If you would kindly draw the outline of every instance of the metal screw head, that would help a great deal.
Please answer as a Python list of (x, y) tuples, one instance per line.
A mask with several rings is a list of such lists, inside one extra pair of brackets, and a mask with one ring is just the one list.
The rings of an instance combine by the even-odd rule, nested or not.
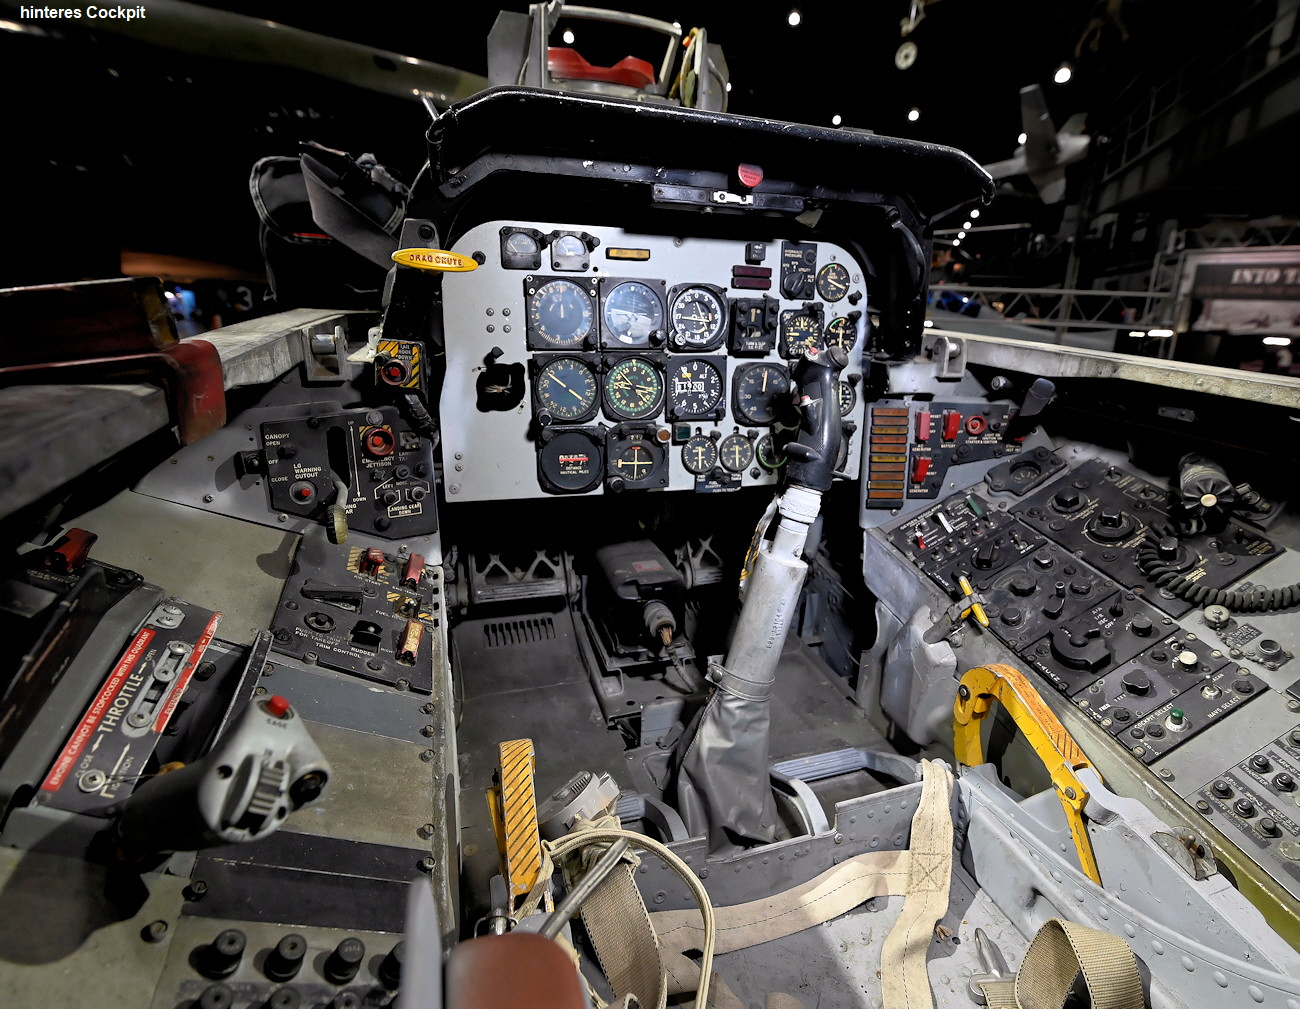
[(436, 709), (435, 706), (432, 702), (428, 702), (421, 707), (421, 712), (427, 715), (433, 714)]
[(654, 896), (652, 901), (656, 904), (662, 904), (666, 899), (666, 893), (663, 891), (659, 891)]
[(834, 837), (834, 843), (837, 845), (844, 843), (844, 836), (840, 833), (836, 833)]
[(1071, 785), (1064, 790), (1066, 797), (1073, 800), (1077, 797), (1077, 792)]
[(426, 823), (417, 830), (417, 835), (423, 839), (428, 839), (432, 837), (436, 829), (434, 824), (430, 823)]
[(203, 501), (206, 503), (212, 503), (214, 500), (214, 496), (210, 493), (203, 496)]
[(708, 878), (709, 874), (708, 868), (701, 868), (698, 872), (699, 878), (703, 879)]
[(425, 725), (420, 730), (421, 734), (426, 737), (432, 737), (435, 733), (435, 727), (432, 725)]
[(1161, 778), (1165, 780), (1172, 780), (1174, 776), (1173, 772), (1168, 768), (1159, 768), (1156, 773)]
[(167, 922), (160, 919), (149, 923), (142, 928), (141, 933), (142, 938), (147, 942), (154, 943), (160, 942), (167, 934), (169, 927)]
[(959, 696), (964, 701), (969, 699), (971, 695), (968, 687), (964, 684), (959, 686)]
[(420, 759), (426, 762), (432, 761), (435, 756), (435, 751), (431, 749), (424, 749), (420, 755)]
[(1287, 700), (1287, 709), (1292, 712), (1300, 712), (1300, 700), (1294, 699)]
[(148, 713), (143, 711), (137, 711), (130, 714), (127, 720), (130, 726), (137, 727), (149, 724), (150, 717)]
[(431, 856), (426, 856), (417, 863), (417, 867), (421, 872), (431, 873), (436, 865), (435, 859)]

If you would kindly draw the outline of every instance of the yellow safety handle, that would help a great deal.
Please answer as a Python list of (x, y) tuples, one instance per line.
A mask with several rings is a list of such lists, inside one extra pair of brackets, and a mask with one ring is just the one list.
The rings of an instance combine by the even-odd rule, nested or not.
[(990, 713), (994, 699), (1001, 703), (1047, 769), (1065, 813), (1083, 871), (1100, 886), (1101, 881), (1082, 815), (1089, 794), (1074, 771), (1082, 767), (1092, 768), (1092, 764), (1023, 673), (1007, 665), (990, 664), (966, 671), (961, 680), (954, 708), (954, 750), (957, 761), (964, 766), (975, 766), (984, 762), (979, 723)]

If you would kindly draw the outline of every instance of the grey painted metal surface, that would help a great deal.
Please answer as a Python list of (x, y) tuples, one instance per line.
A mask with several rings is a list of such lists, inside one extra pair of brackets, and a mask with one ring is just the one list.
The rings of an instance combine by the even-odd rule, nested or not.
[(6, 517), (77, 478), (170, 423), (169, 407), (163, 390), (145, 385), (31, 385), (0, 388), (0, 517)]
[(296, 309), (231, 325), (202, 336), (216, 348), (222, 364), (224, 382), (226, 390), (271, 382), (303, 361), (308, 338), (313, 334), (333, 334), (335, 324), (347, 325), (348, 314), (335, 310), (312, 309)]

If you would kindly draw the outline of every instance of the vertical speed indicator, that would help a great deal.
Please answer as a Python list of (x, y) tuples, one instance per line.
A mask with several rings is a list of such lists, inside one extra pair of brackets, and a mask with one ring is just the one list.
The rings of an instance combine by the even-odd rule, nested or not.
[(780, 365), (768, 363), (754, 363), (737, 369), (734, 380), (734, 406), (737, 418), (745, 424), (770, 425), (789, 408), (791, 386), (787, 370)]

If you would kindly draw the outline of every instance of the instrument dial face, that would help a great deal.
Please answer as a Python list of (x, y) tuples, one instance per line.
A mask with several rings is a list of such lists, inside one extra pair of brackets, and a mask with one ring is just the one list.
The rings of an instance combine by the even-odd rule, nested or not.
[(586, 419), (594, 412), (598, 398), (599, 388), (596, 376), (589, 365), (580, 359), (564, 357), (550, 361), (538, 371), (535, 381), (536, 400), (539, 413), (546, 412), (559, 422), (571, 422)]
[(602, 312), (607, 344), (640, 347), (649, 345), (651, 333), (664, 329), (664, 311), (659, 295), (647, 284), (634, 281), (617, 284), (605, 297)]
[(690, 438), (683, 447), (682, 454), (683, 464), (688, 471), (697, 475), (702, 475), (712, 470), (717, 464), (719, 460), (719, 454), (717, 444), (713, 439), (703, 435), (695, 435)]
[(777, 444), (773, 435), (769, 433), (763, 435), (756, 444), (755, 449), (756, 459), (759, 465), (770, 472), (774, 472), (785, 464), (786, 460), (784, 452)]
[(837, 302), (845, 297), (849, 292), (850, 275), (848, 269), (840, 263), (830, 263), (822, 268), (817, 274), (816, 283), (817, 292), (823, 300), (829, 303)]
[(735, 381), (735, 405), (737, 417), (745, 423), (768, 425), (776, 420), (789, 398), (790, 382), (786, 370), (777, 364), (758, 363), (737, 370)]
[(552, 246), (552, 255), (556, 257), (579, 257), (586, 254), (587, 249), (582, 240), (572, 235), (565, 235), (556, 239)]
[(592, 305), (586, 291), (573, 281), (557, 279), (544, 283), (531, 294), (528, 303), (529, 332), (546, 345), (558, 348), (578, 348), (591, 330), (593, 319)]
[(843, 381), (836, 381), (836, 392), (838, 399), (841, 416), (849, 416), (856, 404), (856, 393), (852, 385)]
[(678, 344), (691, 348), (706, 349), (716, 345), (723, 333), (727, 320), (726, 306), (714, 291), (701, 287), (691, 287), (679, 294), (673, 303), (671, 311), (672, 328)]
[(749, 439), (743, 435), (737, 433), (728, 436), (722, 440), (718, 447), (718, 452), (722, 465), (728, 470), (734, 473), (742, 473), (754, 459), (754, 449)]
[(827, 348), (838, 347), (847, 353), (851, 351), (856, 342), (857, 336), (855, 321), (847, 317), (838, 317), (831, 320), (826, 329), (825, 336), (825, 343)]
[(507, 251), (517, 256), (535, 256), (540, 250), (539, 244), (532, 236), (522, 232), (516, 232), (509, 235), (506, 240), (505, 245)]
[(654, 365), (644, 359), (633, 357), (623, 359), (610, 368), (605, 378), (606, 409), (616, 418), (630, 420), (637, 420), (649, 418), (657, 414), (662, 404), (664, 389), (663, 380)]
[(802, 356), (805, 351), (818, 347), (821, 339), (821, 327), (817, 318), (809, 312), (799, 311), (783, 313), (781, 323), (782, 352), (785, 357), (792, 359)]
[(611, 461), (614, 473), (628, 483), (639, 483), (647, 480), (655, 469), (657, 460), (649, 448), (642, 443), (632, 443), (620, 449)]
[(713, 363), (703, 359), (674, 360), (669, 371), (669, 404), (674, 417), (680, 419), (697, 419), (713, 416), (722, 398), (722, 381), (720, 373)]

